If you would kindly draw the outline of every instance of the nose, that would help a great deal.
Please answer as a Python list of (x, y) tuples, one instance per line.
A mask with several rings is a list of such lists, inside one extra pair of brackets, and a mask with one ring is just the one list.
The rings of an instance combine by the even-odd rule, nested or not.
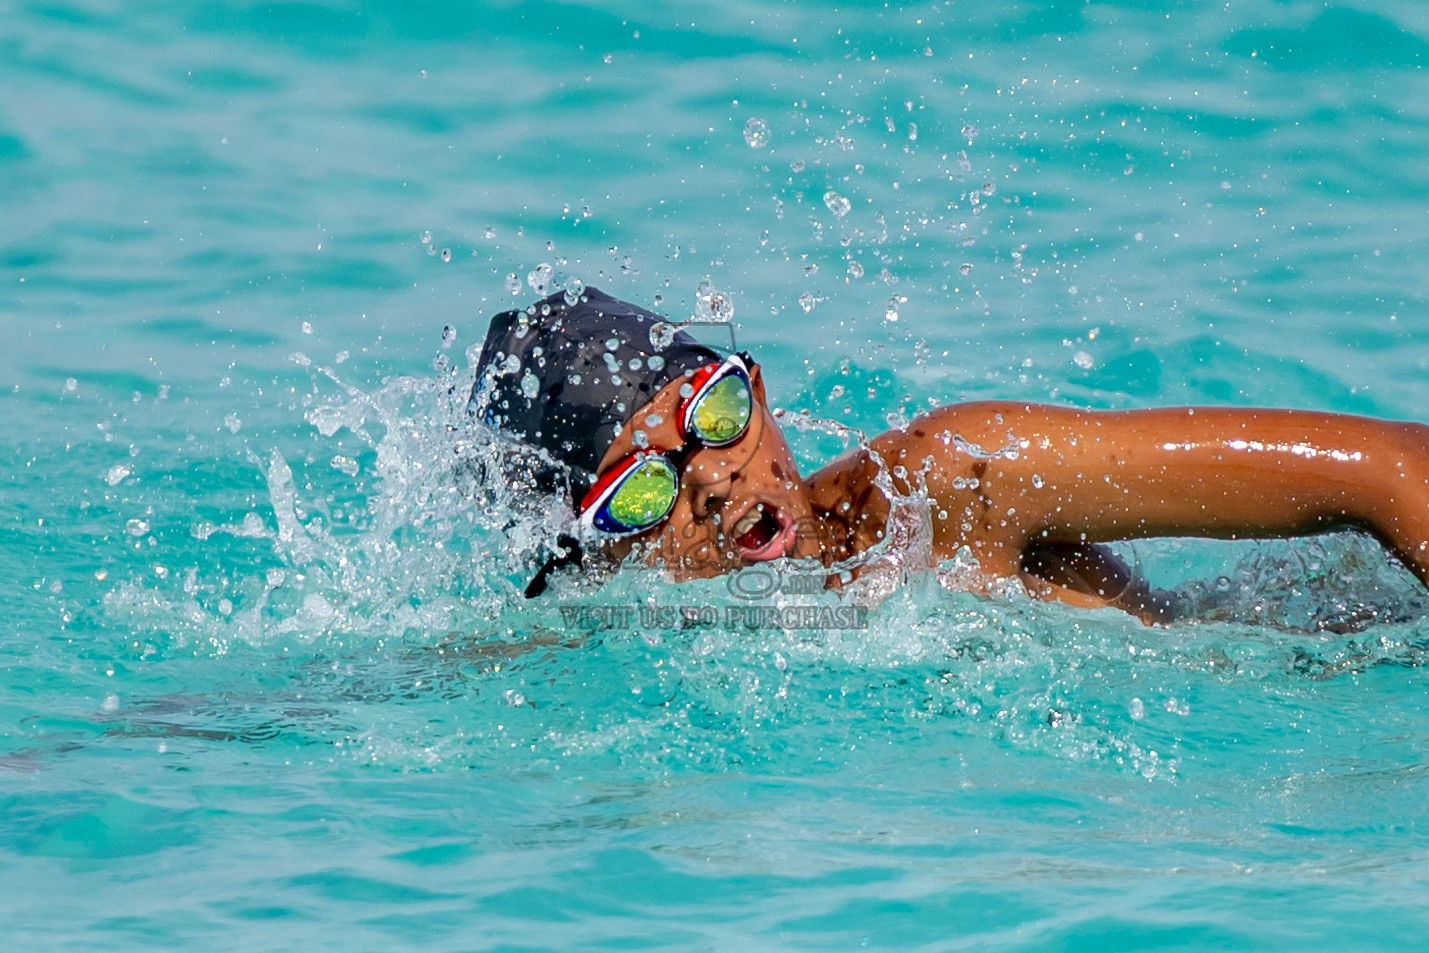
[(758, 468), (759, 450), (763, 442), (763, 429), (757, 421), (738, 441), (726, 447), (704, 447), (697, 450), (687, 459), (682, 480), (692, 493), (692, 511), (697, 518), (709, 518), (731, 497), (736, 479), (748, 483), (752, 475), (746, 472), (752, 465)]
[(732, 484), (732, 475), (725, 474), (713, 479), (708, 478), (695, 482), (692, 488), (692, 511), (697, 518), (706, 519), (713, 515), (730, 496)]

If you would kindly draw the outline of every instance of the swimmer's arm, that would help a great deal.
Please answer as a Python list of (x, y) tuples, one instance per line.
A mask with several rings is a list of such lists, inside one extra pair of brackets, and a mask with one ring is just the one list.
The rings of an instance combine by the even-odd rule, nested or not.
[(1184, 408), (1110, 412), (999, 402), (952, 405), (916, 419), (907, 430), (884, 434), (872, 443), (903, 484), (922, 479), (933, 502), (936, 549), (945, 557), (967, 545), (986, 574), (1009, 577), (1023, 572), (1025, 555), (1036, 546), (1071, 545), (1160, 536), (1255, 538), (1294, 536), (1350, 525), (1373, 533), (1422, 580), (1429, 584), (1429, 427), (1357, 417), (1298, 411)]

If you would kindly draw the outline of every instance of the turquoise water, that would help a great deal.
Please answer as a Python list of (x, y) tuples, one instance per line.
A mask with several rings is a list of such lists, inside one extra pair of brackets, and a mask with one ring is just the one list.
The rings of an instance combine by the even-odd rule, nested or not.
[[(539, 267), (684, 316), (707, 279), (734, 300), (741, 345), (757, 351), (805, 466), (844, 446), (838, 436), (795, 428), (800, 410), (873, 432), (934, 402), (991, 396), (1121, 408), (1184, 402), (1300, 406), (1422, 420), (1429, 401), (1426, 293), (1429, 18), (1419, 3), (674, 4), (118, 3), (0, 2), (0, 296), (5, 610), (0, 630), (0, 913), (9, 950), (917, 949), (921, 950), (1406, 949), (1425, 931), (1428, 601), (1405, 573), (1356, 536), (1273, 544), (1141, 543), (1127, 549), (1150, 577), (1197, 600), (1199, 619), (1153, 630), (1114, 614), (952, 593), (915, 565), (890, 593), (866, 592), (867, 627), (749, 631), (720, 616), (743, 602), (723, 579), (673, 586), (634, 572), (529, 605), (513, 593), (534, 517), (478, 476), (483, 443), (461, 412), (469, 358), (492, 312), (535, 295), (525, 278)], [(562, 607), (709, 607), (713, 624), (582, 627)]]

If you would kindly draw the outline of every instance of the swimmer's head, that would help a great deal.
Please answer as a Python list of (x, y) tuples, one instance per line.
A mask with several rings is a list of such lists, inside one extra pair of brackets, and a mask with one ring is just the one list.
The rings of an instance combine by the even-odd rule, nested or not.
[(561, 291), (526, 309), (503, 312), (492, 319), (479, 362), (481, 373), (472, 394), (472, 406), (484, 421), (539, 448), (569, 468), (577, 491), (593, 477), (605, 452), (633, 415), (670, 381), (723, 359), (682, 331), (672, 331), (661, 316), (588, 287), (573, 303)]
[[(753, 563), (784, 557), (821, 557), (825, 550), (808, 494), (792, 455), (768, 407), (758, 366), (748, 354), (720, 355), (648, 311), (589, 289), (572, 303), (559, 293), (525, 310), (502, 313), (493, 319), (479, 363), (483, 369), (472, 395), (473, 409), (487, 422), (514, 435), (561, 467), (579, 520), (575, 535), (559, 534), (547, 560), (525, 590), (528, 597), (541, 593), (555, 568), (582, 565), (582, 538), (601, 537), (603, 553), (618, 562), (638, 549), (650, 564), (666, 566), (680, 578), (713, 575)], [(560, 478), (542, 463), (524, 472), (523, 482), (543, 490), (557, 490)]]

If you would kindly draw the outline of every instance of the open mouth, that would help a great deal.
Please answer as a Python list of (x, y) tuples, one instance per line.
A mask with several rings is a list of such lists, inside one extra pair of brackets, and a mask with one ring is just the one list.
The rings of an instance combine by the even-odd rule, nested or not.
[(740, 555), (747, 559), (756, 560), (772, 559), (784, 555), (787, 525), (777, 508), (764, 504), (758, 504), (743, 515), (733, 528), (732, 538), (735, 546)]

